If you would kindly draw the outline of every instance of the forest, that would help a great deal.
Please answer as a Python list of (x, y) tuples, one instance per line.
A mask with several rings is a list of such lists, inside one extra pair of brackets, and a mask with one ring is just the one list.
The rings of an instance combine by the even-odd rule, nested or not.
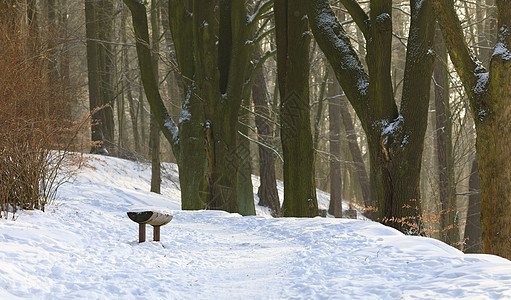
[[(151, 192), (160, 193), (160, 184), (166, 173), (163, 162), (177, 163), (182, 210), (220, 210), (245, 216), (255, 215), (254, 197), (276, 217), (314, 217), (328, 214), (336, 218), (351, 217), (355, 210), (362, 211), (365, 217), (409, 234), (436, 238), (467, 253), (488, 253), (511, 259), (511, 34), (511, 0), (366, 0), (247, 0), (243, 1), (221, 0), (0, 0), (0, 212), (6, 219), (13, 210), (44, 209), (60, 185), (63, 168), (82, 163), (76, 153), (91, 153), (151, 163)], [(318, 208), (317, 189), (330, 193), (330, 200), (327, 212)], [(252, 176), (259, 176), (261, 184), (254, 196)], [(284, 183), (284, 197), (279, 199), (277, 181)], [(349, 201), (349, 210), (342, 209), (342, 200)]]

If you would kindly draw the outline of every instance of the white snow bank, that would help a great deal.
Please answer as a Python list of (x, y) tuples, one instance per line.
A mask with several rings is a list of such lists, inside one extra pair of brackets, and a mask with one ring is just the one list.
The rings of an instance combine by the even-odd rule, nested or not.
[[(370, 221), (324, 218), (305, 219), (289, 218), (274, 219), (267, 216), (244, 217), (219, 211), (179, 211), (179, 192), (176, 185), (167, 179), (164, 183), (163, 196), (149, 193), (150, 172), (148, 167), (117, 159), (105, 158), (105, 162), (95, 162), (96, 170), (84, 169), (75, 183), (64, 185), (60, 190), (57, 204), (49, 207), (46, 212), (25, 212), (16, 221), (0, 219), (0, 299), (34, 298), (39, 299), (356, 299), (455, 299), (466, 298), (489, 299), (511, 299), (511, 261), (488, 255), (465, 255), (457, 250), (433, 239), (405, 236), (393, 229)], [(138, 243), (138, 225), (128, 219), (126, 211), (153, 210), (174, 214), (173, 221), (161, 228), (161, 242)], [(153, 233), (148, 225), (148, 237)]]

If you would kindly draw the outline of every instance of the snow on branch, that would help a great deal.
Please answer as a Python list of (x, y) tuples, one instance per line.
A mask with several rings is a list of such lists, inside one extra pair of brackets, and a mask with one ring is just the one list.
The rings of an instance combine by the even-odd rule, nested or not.
[(311, 29), (318, 44), (332, 66), (341, 86), (358, 114), (362, 122), (366, 122), (368, 100), (369, 78), (363, 68), (362, 64), (353, 47), (347, 34), (339, 22), (327, 1), (321, 0), (312, 0), (308, 2), (308, 13)]
[(506, 43), (506, 39), (510, 38), (511, 34), (510, 30), (504, 24), (499, 30), (498, 37), (498, 41), (495, 46), (494, 53), (493, 51), (492, 57), (498, 57), (506, 61), (511, 60), (511, 50), (507, 47)]
[(262, 15), (268, 11), (273, 5), (273, 0), (265, 0), (267, 1), (262, 0), (258, 0), (258, 1), (255, 6), (256, 8), (254, 13), (250, 16), (249, 17), (248, 23), (251, 24), (255, 23), (260, 19)]

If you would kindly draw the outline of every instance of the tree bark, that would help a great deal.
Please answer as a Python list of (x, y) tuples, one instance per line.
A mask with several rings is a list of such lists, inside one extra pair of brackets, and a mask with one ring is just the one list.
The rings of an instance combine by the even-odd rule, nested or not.
[(108, 0), (96, 1), (86, 0), (85, 5), (87, 48), (88, 80), (89, 80), (89, 103), (91, 112), (95, 111), (99, 106), (103, 108), (92, 115), (96, 120), (91, 128), (92, 132), (92, 142), (96, 143), (91, 150), (92, 153), (100, 153), (105, 154), (112, 150), (114, 138), (113, 101), (113, 71), (112, 46), (107, 43), (102, 43), (99, 41), (109, 41), (111, 38), (111, 25), (109, 21), (112, 14), (112, 5)]
[(138, 101), (138, 105), (137, 107), (138, 111), (138, 115), (140, 122), (139, 121), (140, 127), (140, 136), (141, 150), (144, 155), (147, 155), (146, 148), (141, 146), (146, 144), (147, 139), (146, 124), (146, 108), (144, 104), (144, 95), (145, 91), (144, 90), (143, 81), (140, 74), (139, 78)]
[(499, 32), (497, 38), (497, 45), (490, 61), (489, 85), (486, 97), (491, 109), (488, 116), (476, 124), (477, 136), (477, 148), (479, 168), (479, 174), (481, 181), (481, 202), (483, 251), (511, 259), (511, 185), (511, 155), (508, 148), (511, 143), (511, 92), (511, 1), (497, 0)]
[[(179, 42), (175, 43), (179, 67), (187, 85), (187, 89), (179, 124), (179, 130), (169, 115), (160, 96), (152, 65), (151, 53), (148, 47), (149, 43), (149, 38), (146, 11), (143, 4), (135, 0), (124, 0), (132, 13), (133, 22), (137, 41), (137, 54), (143, 82), (149, 104), (161, 130), (165, 137), (170, 143), (178, 164), (182, 203), (182, 209), (188, 210), (203, 209), (207, 195), (206, 191), (205, 172), (206, 164), (204, 152), (204, 132), (202, 128), (204, 112), (202, 99), (198, 98), (196, 85), (190, 80), (195, 72), (193, 57), (189, 55), (192, 48), (187, 48), (189, 44), (184, 44), (185, 41), (177, 37), (185, 37), (192, 33), (190, 9), (186, 1), (179, 6), (169, 0), (169, 13), (177, 14), (181, 17), (185, 16), (181, 23), (171, 23), (174, 40)], [(169, 20), (177, 22), (178, 18), (169, 18)]]
[(365, 71), (352, 46), (346, 33), (325, 0), (313, 0), (308, 2), (308, 15), (316, 40), (328, 59), (343, 90), (358, 115), (368, 139), (373, 197), (378, 200), (378, 209), (380, 221), (408, 233), (421, 233), (419, 179), (429, 97), (430, 80), (433, 69), (433, 57), (432, 52), (434, 33), (434, 20), (430, 1), (411, 1), (411, 21), (402, 100), (399, 113), (393, 95), (390, 73), (390, 60), (392, 27), (391, 12), (391, 1), (371, 1), (371, 21), (355, 1), (342, 1), (364, 34), (367, 44), (367, 60), (369, 75)]
[(482, 253), (481, 226), (481, 197), (480, 190), (481, 188), (478, 170), (477, 158), (474, 158), (472, 166), (469, 181), (469, 188), (470, 196), (469, 194), (467, 217), (464, 236), (465, 243), (463, 249), (464, 253)]
[(160, 132), (159, 127), (155, 119), (153, 114), (151, 112), (150, 125), (150, 130), (149, 151), (151, 154), (151, 186), (150, 191), (159, 194), (161, 191), (161, 172), (160, 149)]
[[(239, 42), (233, 36), (233, 21), (241, 12), (236, 12), (231, 5), (241, 5), (230, 1), (220, 1), (219, 16), (213, 14), (215, 3), (211, 1), (204, 2), (195, 0), (193, 13), (194, 29), (194, 39), (197, 43), (194, 48), (195, 66), (196, 73), (195, 78), (201, 90), (200, 96), (205, 102), (206, 154), (208, 165), (207, 177), (208, 183), (208, 193), (206, 201), (206, 208), (235, 212), (239, 212), (237, 193), (238, 184), (237, 177), (240, 163), (238, 149), (238, 115), (241, 102), (241, 85), (234, 85), (230, 82), (235, 74), (244, 78), (244, 74), (231, 73), (231, 68), (236, 56), (240, 54)], [(244, 70), (247, 62), (238, 62), (237, 68)]]
[[(179, 118), (179, 113), (182, 107), (183, 98), (184, 100), (183, 82), (180, 81), (180, 74), (175, 70), (174, 60), (171, 61), (172, 65), (168, 68), (168, 72), (166, 82), (168, 96), (170, 100), (171, 106), (169, 109), (169, 113), (172, 118)], [(161, 19), (162, 29), (164, 33), (163, 36), (165, 37), (166, 53), (171, 56), (174, 51), (175, 54), (175, 48), (174, 43), (172, 39), (172, 34), (170, 24), (169, 0), (165, 0), (161, 7)]]
[(299, 1), (277, 0), (274, 5), (276, 20), (277, 55), (278, 61), (277, 68), (280, 94), (281, 98), (280, 112), (281, 126), (281, 137), (284, 160), (284, 200), (282, 210), (284, 216), (305, 217), (314, 217), (318, 215), (318, 206), (315, 187), (315, 177), (314, 164), (315, 158), (310, 121), (309, 92), (309, 47), (310, 41), (308, 20), (305, 16), (305, 1)]
[[(370, 181), (360, 147), (357, 138), (357, 134), (352, 116), (348, 106), (348, 101), (345, 97), (341, 97), (339, 104), (340, 106), (341, 119), (345, 130), (349, 149), (354, 165), (360, 186), (364, 203), (367, 209), (366, 216), (371, 218), (377, 216), (372, 213), (377, 206), (377, 204), (371, 197), (371, 192)], [(337, 80), (336, 83), (338, 86)]]
[[(242, 109), (239, 116), (240, 120), (239, 132), (244, 135), (239, 138), (238, 154), (240, 158), (240, 165), (238, 173), (238, 193), (237, 195), (238, 199), (239, 213), (244, 216), (252, 215), (256, 215), (255, 208), (252, 179), (252, 167), (251, 163), (252, 161), (250, 147), (250, 141), (247, 137), (249, 133), (250, 115), (247, 109)], [(246, 108), (250, 107), (249, 97), (244, 97), (243, 104)]]
[[(151, 178), (151, 192), (160, 193), (161, 185), (161, 176), (160, 153), (160, 132), (158, 124), (152, 112), (150, 115), (150, 128), (149, 151), (151, 154), (151, 163), (152, 167)], [(158, 0), (151, 0), (151, 19), (152, 61), (154, 74), (156, 83), (159, 84), (159, 39), (160, 35), (159, 24), (159, 11)]]
[(318, 151), (319, 147), (319, 143), (321, 130), (321, 121), (325, 118), (323, 114), (323, 109), (325, 98), (325, 91), (326, 93), (329, 77), (329, 70), (330, 69), (326, 68), (321, 84), (319, 94), (317, 100), (317, 110), (314, 118), (313, 137), (313, 148)]
[(330, 160), (330, 200), (328, 212), (337, 218), (342, 217), (342, 188), (341, 165), (340, 161), (341, 157), (341, 89), (334, 76), (330, 85), (329, 83), (328, 92), (329, 135), (329, 153), (333, 156)]
[(444, 242), (452, 246), (459, 247), (459, 235), (458, 212), (456, 202), (456, 192), (454, 178), (454, 160), (452, 146), (452, 124), (449, 101), (449, 83), (447, 65), (447, 53), (444, 45), (439, 27), (437, 26), (435, 38), (435, 50), (437, 57), (435, 61), (434, 80), (435, 103), (436, 137), (437, 160), (439, 187), (439, 196), (441, 207), (441, 216), (440, 220), (441, 232), (441, 237)]
[(133, 84), (130, 76), (129, 55), (128, 48), (125, 44), (127, 43), (126, 28), (126, 21), (128, 12), (126, 7), (123, 7), (122, 13), (121, 28), (121, 41), (124, 45), (122, 51), (122, 59), (123, 71), (122, 75), (123, 79), (123, 86), (126, 97), (128, 101), (128, 105), (132, 128), (134, 145), (135, 147), (135, 152), (140, 153), (140, 139), (138, 126), (138, 122), (137, 109), (135, 105), (135, 101), (133, 98), (133, 92), (131, 86)]
[[(196, 71), (195, 78), (201, 90), (201, 97), (205, 100), (206, 132), (206, 153), (208, 164), (208, 177), (209, 191), (207, 203), (207, 208), (225, 210), (229, 212), (239, 212), (237, 175), (240, 167), (238, 121), (240, 107), (243, 100), (248, 98), (249, 94), (246, 87), (247, 75), (253, 44), (246, 41), (253, 41), (255, 30), (259, 23), (260, 12), (268, 11), (270, 1), (260, 2), (260, 6), (255, 14), (249, 18), (244, 1), (220, 0), (218, 7), (216, 1), (206, 1), (194, 0), (194, 39), (197, 43), (194, 48), (195, 66)], [(218, 10), (218, 16), (213, 13)]]
[(205, 152), (205, 119), (204, 100), (199, 97), (197, 83), (193, 81), (195, 74), (195, 61), (193, 55), (197, 41), (193, 38), (193, 6), (191, 1), (185, 0), (169, 0), (168, 4), (169, 20), (169, 27), (171, 31), (175, 49), (177, 61), (184, 90), (181, 115), (179, 122), (179, 132), (180, 144), (179, 153), (174, 153), (180, 166), (179, 178), (180, 178), (182, 201), (182, 209), (187, 210), (205, 209), (207, 195), (206, 168), (207, 164)]
[[(88, 79), (89, 101), (89, 105), (91, 113), (97, 108), (101, 106), (100, 101), (100, 84), (98, 60), (98, 44), (97, 40), (98, 36), (97, 31), (96, 8), (93, 0), (85, 0), (85, 7), (86, 33), (87, 40), (86, 44), (87, 48), (87, 59)], [(102, 128), (98, 122), (101, 122), (101, 114), (96, 113), (92, 116), (94, 120), (91, 127), (91, 139), (94, 144), (91, 149), (91, 153), (105, 153), (105, 149), (103, 144), (103, 137)]]
[(57, 22), (56, 5), (55, 0), (46, 0), (44, 3), (44, 10), (45, 22), (48, 29), (47, 43), (48, 59), (48, 69), (50, 76), (52, 80), (57, 81), (59, 77), (58, 62), (56, 44), (56, 39), (54, 35), (57, 31)]
[[(264, 145), (272, 145), (273, 136), (272, 127), (268, 123), (268, 119), (271, 119), (267, 97), (266, 88), (266, 82), (264, 77), (263, 70), (259, 70), (256, 75), (254, 84), (252, 90), (252, 97), (254, 104), (255, 116), (255, 120), (258, 136), (258, 140), (262, 145), (258, 146), (259, 156), (260, 185), (258, 190), (259, 204), (261, 206), (269, 207), (272, 211), (272, 215), (276, 216), (280, 216), (280, 204), (277, 189), (275, 167), (275, 157), (273, 151)], [(259, 49), (257, 46), (254, 55), (259, 58)]]
[(511, 158), (508, 149), (511, 139), (511, 125), (509, 121), (511, 117), (511, 43), (511, 2), (503, 0), (496, 0), (498, 15), (498, 28), (497, 43), (491, 58), (489, 72), (472, 56), (466, 44), (458, 17), (452, 0), (434, 0), (435, 10), (451, 59), (462, 81), (470, 102), (477, 132), (476, 147), (478, 158), (478, 166), (481, 183), (481, 204), (483, 253), (495, 254), (510, 259), (511, 255), (511, 191), (509, 184), (511, 177)]
[(174, 153), (178, 153), (179, 147), (179, 143), (178, 128), (168, 114), (160, 95), (157, 81), (155, 77), (155, 71), (153, 66), (152, 55), (149, 46), (149, 38), (147, 17), (145, 8), (143, 4), (135, 0), (123, 0), (132, 13), (133, 24), (135, 30), (137, 55), (139, 63), (144, 90), (152, 111), (161, 131), (170, 143), (173, 149)]
[(100, 42), (96, 44), (98, 56), (98, 66), (100, 81), (100, 104), (106, 107), (100, 111), (101, 118), (100, 118), (103, 136), (103, 141), (104, 145), (108, 151), (113, 153), (115, 147), (114, 138), (114, 118), (113, 113), (115, 93), (114, 90), (114, 74), (115, 70), (114, 51), (113, 45), (109, 43), (113, 40), (113, 25), (112, 18), (114, 9), (112, 0), (101, 0), (95, 2), (96, 10), (97, 34), (97, 38)]

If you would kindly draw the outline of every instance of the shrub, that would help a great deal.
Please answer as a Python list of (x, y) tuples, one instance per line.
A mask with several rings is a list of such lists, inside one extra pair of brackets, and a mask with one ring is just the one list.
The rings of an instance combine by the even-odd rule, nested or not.
[(44, 47), (31, 37), (29, 32), (24, 33), (19, 24), (0, 20), (0, 81), (0, 217), (8, 217), (10, 212), (14, 218), (17, 209), (44, 209), (45, 205), (55, 197), (56, 190), (63, 181), (62, 173), (66, 163), (70, 162), (69, 155), (76, 137), (90, 120), (83, 119), (79, 122), (72, 122), (70, 113), (76, 89), (71, 88), (67, 79), (57, 78), (51, 70)]

